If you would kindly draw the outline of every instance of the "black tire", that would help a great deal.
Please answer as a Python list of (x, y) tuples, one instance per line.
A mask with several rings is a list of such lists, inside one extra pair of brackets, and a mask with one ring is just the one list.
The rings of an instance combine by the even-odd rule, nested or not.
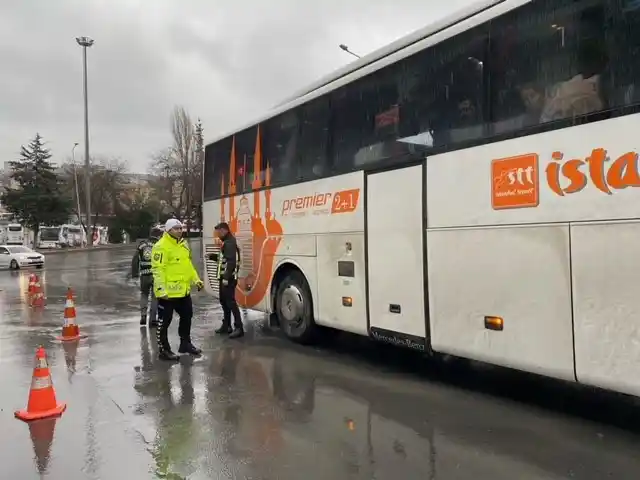
[(289, 339), (298, 343), (303, 344), (311, 343), (315, 339), (318, 329), (313, 317), (313, 308), (310, 290), (307, 282), (304, 276), (298, 270), (293, 270), (278, 284), (276, 292), (275, 310), (281, 330)]
[(10, 265), (10, 269), (13, 270), (18, 270), (19, 268), (19, 266), (16, 260), (15, 259), (11, 261)]

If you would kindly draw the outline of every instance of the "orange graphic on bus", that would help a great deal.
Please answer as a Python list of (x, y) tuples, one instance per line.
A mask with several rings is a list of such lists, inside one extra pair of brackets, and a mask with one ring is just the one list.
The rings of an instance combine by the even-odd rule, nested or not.
[(539, 203), (538, 155), (534, 153), (493, 160), (491, 165), (492, 183), (492, 206), (494, 210), (520, 208), (537, 207)]
[[(259, 304), (268, 292), (275, 263), (275, 255), (282, 241), (283, 228), (271, 209), (271, 170), (268, 160), (264, 172), (264, 183), (261, 177), (263, 162), (261, 144), (261, 130), (258, 126), (254, 156), (254, 172), (251, 186), (253, 191), (250, 195), (253, 199), (252, 206), (248, 195), (242, 195), (236, 205), (236, 177), (237, 165), (235, 136), (232, 142), (229, 169), (231, 176), (226, 186), (224, 177), (221, 183), (221, 194), (225, 196), (225, 190), (229, 197), (220, 200), (220, 222), (226, 221), (237, 240), (241, 258), (236, 296), (238, 303), (245, 308), (252, 308)], [(333, 215), (353, 212), (357, 209), (361, 189), (351, 189), (336, 192), (320, 193), (292, 198), (284, 201), (281, 210), (281, 216), (300, 216), (308, 213)], [(244, 166), (241, 175), (245, 174)]]
[[(269, 189), (258, 192), (254, 190), (271, 186), (270, 165), (266, 164), (264, 184), (261, 177), (262, 158), (260, 130), (258, 126), (254, 158), (254, 175), (252, 183), (253, 208), (251, 208), (248, 197), (244, 195), (240, 199), (238, 208), (236, 208), (234, 196), (237, 190), (235, 181), (236, 159), (235, 136), (232, 145), (229, 173), (231, 172), (228, 187), (229, 198), (221, 200), (220, 220), (227, 222), (238, 243), (241, 257), (241, 262), (236, 297), (239, 304), (246, 308), (255, 307), (267, 294), (275, 260), (275, 255), (282, 240), (283, 229), (271, 210), (271, 193)], [(228, 205), (229, 218), (225, 219), (226, 201)], [(224, 194), (224, 177), (222, 183), (222, 194)], [(264, 211), (261, 202), (264, 198)]]
[[(611, 159), (605, 149), (601, 148), (592, 149), (591, 155), (583, 159), (575, 158), (564, 161), (564, 154), (558, 150), (552, 154), (552, 160), (546, 168), (546, 177), (549, 187), (556, 195), (563, 196), (582, 191), (590, 181), (595, 188), (608, 195), (612, 195), (612, 190), (619, 190), (631, 187), (640, 187), (640, 173), (638, 167), (638, 154), (634, 152), (627, 152), (615, 159), (612, 163), (608, 163)], [(566, 186), (561, 186), (561, 180)]]

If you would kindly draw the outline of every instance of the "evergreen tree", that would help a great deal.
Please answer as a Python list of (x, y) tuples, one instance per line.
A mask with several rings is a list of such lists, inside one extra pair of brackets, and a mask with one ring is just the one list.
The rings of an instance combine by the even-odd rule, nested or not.
[(21, 146), (20, 160), (10, 162), (12, 170), (11, 178), (17, 185), (11, 185), (6, 187), (0, 198), (6, 209), (16, 217), (24, 227), (31, 229), (34, 233), (34, 242), (40, 225), (55, 225), (67, 222), (71, 211), (71, 201), (63, 191), (60, 180), (56, 174), (53, 166), (49, 161), (51, 154), (49, 149), (45, 148), (42, 137), (37, 133), (35, 137), (27, 146)]

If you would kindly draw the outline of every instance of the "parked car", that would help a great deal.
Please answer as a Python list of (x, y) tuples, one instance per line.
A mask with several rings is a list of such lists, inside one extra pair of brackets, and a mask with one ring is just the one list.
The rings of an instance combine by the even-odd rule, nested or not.
[(20, 245), (0, 245), (0, 268), (8, 268), (14, 270), (22, 268), (34, 266), (39, 269), (43, 267), (45, 262), (45, 256), (28, 247)]

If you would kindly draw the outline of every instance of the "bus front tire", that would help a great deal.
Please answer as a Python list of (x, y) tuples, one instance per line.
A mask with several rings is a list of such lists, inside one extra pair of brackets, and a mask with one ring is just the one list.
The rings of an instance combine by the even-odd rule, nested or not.
[(298, 343), (305, 344), (312, 342), (314, 339), (317, 331), (317, 327), (313, 318), (313, 306), (309, 286), (303, 274), (296, 270), (291, 270), (286, 275), (278, 285), (276, 293), (276, 312), (282, 332), (290, 339)]

